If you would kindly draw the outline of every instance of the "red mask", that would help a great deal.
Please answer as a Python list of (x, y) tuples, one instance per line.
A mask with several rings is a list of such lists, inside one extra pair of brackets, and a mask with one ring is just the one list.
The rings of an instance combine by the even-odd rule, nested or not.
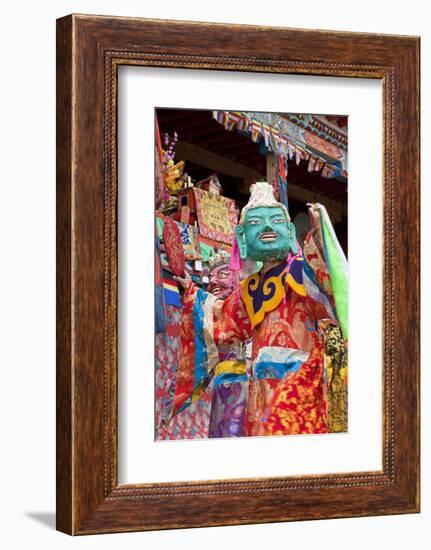
[(227, 298), (233, 291), (235, 286), (235, 278), (233, 272), (229, 268), (229, 264), (223, 264), (213, 268), (210, 272), (209, 276), (209, 280), (208, 291), (218, 298), (223, 300)]

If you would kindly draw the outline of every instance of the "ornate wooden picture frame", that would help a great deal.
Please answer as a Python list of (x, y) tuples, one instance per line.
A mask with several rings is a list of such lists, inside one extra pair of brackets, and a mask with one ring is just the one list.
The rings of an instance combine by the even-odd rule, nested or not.
[[(413, 37), (205, 23), (73, 15), (57, 20), (57, 529), (70, 534), (82, 534), (284, 521), (419, 512), (419, 38)], [(195, 482), (130, 485), (118, 484), (117, 331), (117, 68), (122, 65), (258, 72), (381, 79), (383, 90), (383, 203), (383, 411), (382, 470), (336, 474)]]

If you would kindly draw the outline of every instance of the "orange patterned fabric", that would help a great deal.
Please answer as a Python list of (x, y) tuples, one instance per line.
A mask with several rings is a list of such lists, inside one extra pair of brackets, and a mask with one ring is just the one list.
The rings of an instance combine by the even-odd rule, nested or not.
[(319, 341), (314, 348), (308, 360), (295, 375), (289, 377), (281, 382), (274, 395), (269, 418), (263, 425), (262, 431), (266, 435), (305, 434), (328, 433), (327, 416), (327, 400), (324, 382), (323, 361), (323, 346)]
[[(322, 337), (319, 327), (319, 321), (328, 317), (324, 306), (306, 296), (299, 295), (286, 284), (284, 297), (275, 309), (267, 313), (261, 323), (252, 328), (239, 288), (226, 301), (216, 300), (212, 307), (212, 326), (214, 342), (216, 346), (234, 343), (252, 338), (252, 365), (259, 362), (259, 350), (266, 349), (270, 355), (272, 349), (286, 348), (305, 352), (308, 357), (296, 372), (291, 372), (282, 379), (268, 376), (260, 377), (254, 372), (250, 381), (245, 419), (245, 435), (258, 435), (310, 433), (327, 433), (327, 423), (326, 386), (323, 382), (324, 375)], [(184, 303), (180, 358), (177, 375), (175, 399), (178, 408), (193, 394), (193, 361), (195, 351), (193, 343), (193, 308), (196, 298), (197, 289), (193, 285), (184, 293)]]
[(179, 360), (176, 376), (176, 382), (174, 399), (173, 414), (176, 414), (192, 395), (194, 388), (194, 369), (193, 371), (195, 346), (194, 345), (194, 329), (193, 308), (198, 288), (193, 284), (183, 293), (183, 314), (181, 328), (181, 334)]

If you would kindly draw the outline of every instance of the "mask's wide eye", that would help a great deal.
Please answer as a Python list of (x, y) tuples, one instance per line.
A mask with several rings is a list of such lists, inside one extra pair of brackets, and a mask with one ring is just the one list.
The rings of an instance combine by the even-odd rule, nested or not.
[(261, 223), (261, 221), (257, 219), (253, 219), (248, 221), (248, 225), (257, 225)]

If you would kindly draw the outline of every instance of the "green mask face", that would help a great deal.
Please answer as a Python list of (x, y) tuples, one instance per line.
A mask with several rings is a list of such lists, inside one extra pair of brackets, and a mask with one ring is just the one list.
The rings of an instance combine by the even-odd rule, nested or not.
[(236, 238), (242, 261), (248, 258), (259, 261), (264, 261), (270, 259), (285, 259), (290, 251), (295, 254), (298, 252), (295, 229), (293, 223), (287, 221), (285, 213), (281, 207), (275, 206), (273, 207), (258, 207), (249, 209), (246, 213), (244, 223), (236, 226)]

